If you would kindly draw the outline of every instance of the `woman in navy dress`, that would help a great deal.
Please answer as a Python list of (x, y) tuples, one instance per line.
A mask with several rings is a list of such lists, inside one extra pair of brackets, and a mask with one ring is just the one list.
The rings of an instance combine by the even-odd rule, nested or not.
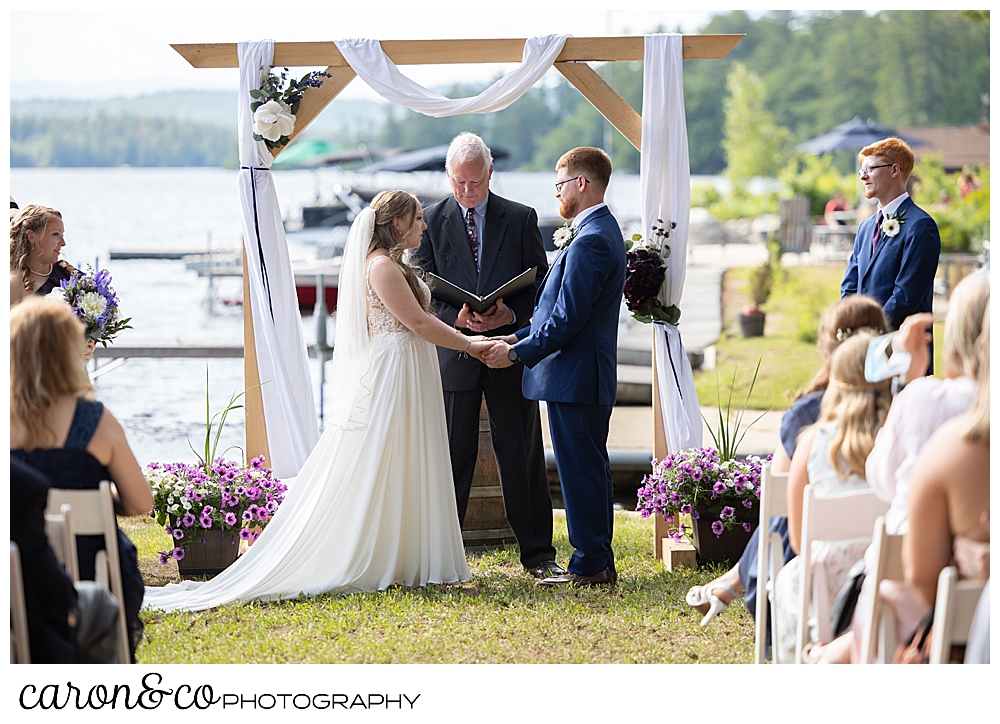
[[(96, 400), (80, 356), (85, 346), (84, 328), (67, 303), (31, 296), (15, 306), (10, 315), (10, 453), (48, 476), (54, 488), (97, 489), (103, 479), (116, 484), (116, 512), (120, 515), (144, 515), (150, 512), (154, 498), (117, 419)], [(118, 542), (126, 610), (133, 654), (143, 628), (138, 616), (145, 588), (139, 572), (136, 547), (119, 529)], [(94, 578), (96, 553), (104, 547), (102, 536), (79, 536), (78, 541), (79, 570), (82, 580)]]

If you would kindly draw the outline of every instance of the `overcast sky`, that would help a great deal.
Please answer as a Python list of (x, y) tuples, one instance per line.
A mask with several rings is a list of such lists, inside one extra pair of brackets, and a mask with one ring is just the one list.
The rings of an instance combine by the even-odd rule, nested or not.
[[(314, 41), (348, 37), (375, 37), (380, 39), (497, 38), (565, 33), (578, 36), (641, 34), (663, 27), (667, 31), (696, 32), (714, 13), (727, 9), (726, 5), (700, 2), (698, 12), (670, 9), (680, 4), (657, 0), (505, 0), (495, 3), (449, 3), (442, 0), (353, 2), (349, 0), (292, 0), (229, 2), (177, 0), (171, 3), (111, 2), (66, 3), (40, 0), (22, 3), (10, 12), (10, 76), (12, 97), (106, 97), (141, 94), (166, 89), (236, 89), (238, 70), (194, 69), (168, 46), (172, 43), (227, 42), (266, 38), (282, 41)], [(503, 66), (410, 66), (403, 71), (424, 85), (441, 85), (463, 80), (486, 80), (508, 69)], [(353, 82), (341, 97), (376, 97), (363, 83)]]

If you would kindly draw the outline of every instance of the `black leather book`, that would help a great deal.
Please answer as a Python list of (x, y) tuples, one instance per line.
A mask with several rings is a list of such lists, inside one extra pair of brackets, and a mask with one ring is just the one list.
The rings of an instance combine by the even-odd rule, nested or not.
[(434, 296), (439, 300), (460, 308), (467, 303), (471, 311), (482, 314), (493, 306), (499, 298), (508, 298), (532, 287), (535, 281), (537, 266), (533, 266), (515, 277), (487, 296), (480, 296), (463, 289), (448, 281), (432, 273), (426, 273), (427, 280)]

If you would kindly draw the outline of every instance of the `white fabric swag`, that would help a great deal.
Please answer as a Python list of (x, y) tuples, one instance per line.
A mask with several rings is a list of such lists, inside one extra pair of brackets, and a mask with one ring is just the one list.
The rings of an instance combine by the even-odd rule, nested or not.
[(280, 479), (296, 476), (318, 439), (319, 431), (306, 350), (297, 303), (293, 275), (278, 201), (270, 168), (273, 158), (263, 141), (253, 141), (249, 91), (259, 89), (263, 71), (269, 71), (273, 55), (273, 41), (239, 42), (240, 89), (238, 98), (239, 184), (242, 207), (242, 225), (250, 292), (250, 309), (244, 309), (244, 314), (252, 314), (254, 335), (269, 453), (268, 465)]
[[(677, 223), (668, 241), (672, 253), (667, 260), (667, 275), (658, 299), (666, 306), (680, 304), (685, 280), (690, 206), (690, 167), (683, 90), (683, 40), (680, 34), (645, 35), (640, 180), (643, 236), (648, 236), (657, 220)], [(702, 446), (701, 412), (690, 364), (677, 326), (657, 321), (654, 325), (654, 351), (657, 368), (657, 379), (668, 452), (672, 453), (683, 449)]]
[(346, 39), (334, 41), (344, 58), (361, 79), (387, 100), (435, 118), (466, 114), (481, 114), (502, 110), (518, 99), (538, 81), (552, 65), (562, 49), (568, 35), (535, 36), (526, 40), (520, 66), (497, 81), (477, 96), (453, 100), (425, 88), (403, 75), (384, 52), (378, 40), (370, 39)]

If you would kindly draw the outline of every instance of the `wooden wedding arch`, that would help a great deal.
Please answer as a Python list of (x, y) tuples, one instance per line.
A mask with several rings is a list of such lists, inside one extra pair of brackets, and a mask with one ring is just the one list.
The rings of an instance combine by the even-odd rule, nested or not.
[[(606, 37), (568, 37), (553, 66), (641, 153), (642, 117), (589, 66), (588, 62), (644, 61), (644, 36), (610, 36)], [(381, 48), (396, 65), (492, 63), (520, 63), (526, 38), (513, 39), (381, 40)], [(272, 64), (276, 67), (328, 66), (325, 71), (331, 75), (319, 88), (309, 88), (302, 98), (291, 139), (295, 139), (356, 76), (334, 42), (275, 42)], [(249, 457), (264, 454), (269, 458), (252, 318), (250, 310), (250, 291), (244, 250), (243, 298), (244, 304), (244, 356), (245, 386), (251, 389), (246, 398), (246, 452)], [(195, 68), (239, 68), (236, 42), (207, 44), (174, 44), (170, 45)], [(722, 59), (743, 38), (743, 34), (683, 35), (683, 60)], [(653, 379), (654, 457), (661, 458), (668, 454), (658, 388), (654, 356)], [(656, 556), (661, 557), (661, 536), (665, 534), (665, 525), (658, 517), (654, 540)], [(283, 149), (272, 149), (276, 158)]]

